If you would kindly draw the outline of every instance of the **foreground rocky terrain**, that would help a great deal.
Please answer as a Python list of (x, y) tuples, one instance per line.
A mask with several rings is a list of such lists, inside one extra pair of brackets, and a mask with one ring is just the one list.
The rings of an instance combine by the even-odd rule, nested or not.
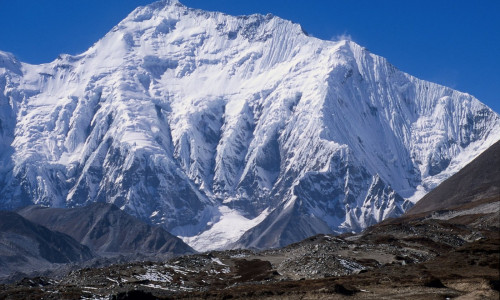
[(0, 286), (0, 299), (44, 299), (100, 299), (110, 297), (114, 299), (130, 299), (211, 298), (218, 299), (241, 298), (300, 299), (354, 298), (365, 299), (395, 298), (400, 299), (441, 299), (458, 297), (496, 299), (500, 296), (499, 267), (500, 256), (499, 215), (499, 197), (478, 205), (440, 213), (423, 218), (398, 218), (370, 228), (362, 234), (337, 236), (318, 235), (284, 248), (257, 252), (249, 250), (232, 250), (190, 255), (159, 262), (137, 262), (98, 268), (88, 268), (74, 271), (56, 280), (40, 277)]

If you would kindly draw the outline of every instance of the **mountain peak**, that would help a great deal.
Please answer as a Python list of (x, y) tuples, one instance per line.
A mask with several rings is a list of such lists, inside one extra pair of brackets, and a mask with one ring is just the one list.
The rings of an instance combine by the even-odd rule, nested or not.
[[(197, 9), (192, 9), (185, 6), (176, 0), (166, 1), (158, 1), (146, 6), (138, 7), (118, 25), (118, 28), (129, 27), (127, 28), (145, 32), (150, 27), (161, 27), (158, 32), (166, 34), (175, 28), (175, 23), (181, 21), (184, 26), (204, 28), (208, 32), (216, 31), (220, 33), (226, 34), (229, 39), (235, 38), (238, 31), (243, 32), (247, 31), (247, 35), (253, 34), (249, 31), (262, 30), (271, 31), (277, 27), (287, 26), (287, 30), (292, 30), (299, 33), (304, 33), (300, 25), (291, 22), (269, 14), (264, 15), (258, 14), (236, 16), (232, 16), (219, 12), (210, 12)], [(135, 23), (140, 23), (140, 25), (134, 24)]]
[(159, 225), (191, 242), (191, 246), (224, 247), (235, 243), (244, 246), (276, 246), (302, 239), (308, 234), (359, 230), (371, 223), (402, 212), (408, 201), (426, 193), (500, 138), (500, 117), (472, 96), (415, 78), (398, 70), (381, 57), (348, 40), (334, 42), (308, 37), (299, 25), (270, 15), (234, 16), (186, 8), (176, 1), (161, 1), (137, 9), (86, 52), (77, 56), (63, 56), (49, 65), (24, 65), (22, 80), (13, 80), (7, 73), (0, 76), (0, 103), (0, 159), (5, 162), (0, 169), (0, 207), (14, 208), (33, 203), (59, 207), (84, 206), (94, 202), (107, 202), (152, 224)]
[(163, 11), (183, 9), (186, 9), (186, 7), (176, 0), (160, 0), (147, 5), (138, 7), (132, 12), (130, 14), (126, 19), (130, 18), (136, 21), (140, 21), (149, 19), (155, 12), (157, 14)]
[(21, 74), (21, 68), (22, 68), (21, 64), (16, 57), (12, 54), (7, 52), (1, 51), (0, 52), (0, 69), (4, 69), (8, 70), (17, 74)]

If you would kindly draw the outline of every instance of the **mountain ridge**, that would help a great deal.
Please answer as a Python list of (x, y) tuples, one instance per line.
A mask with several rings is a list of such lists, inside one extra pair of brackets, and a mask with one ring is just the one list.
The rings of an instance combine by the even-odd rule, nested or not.
[[(10, 209), (34, 203), (57, 207), (78, 207), (94, 202), (109, 202), (149, 223), (161, 225), (198, 249), (236, 245), (243, 247), (274, 247), (303, 239), (310, 233), (358, 231), (385, 218), (399, 215), (422, 195), (455, 172), (500, 138), (500, 117), (470, 95), (418, 79), (398, 70), (383, 58), (372, 54), (352, 41), (323, 41), (305, 35), (300, 25), (269, 15), (232, 17), (221, 13), (190, 9), (175, 1), (161, 1), (135, 10), (88, 50), (77, 56), (63, 55), (53, 62), (37, 66), (20, 63), (19, 74), (15, 62), (4, 61), (0, 68), (0, 119), (9, 126), (0, 132), (3, 166), (0, 170), (0, 205)], [(303, 228), (294, 228), (291, 215), (308, 218)], [(284, 227), (273, 220), (291, 221)], [(264, 233), (277, 238), (265, 242)], [(267, 229), (263, 224), (277, 224)]]
[(69, 208), (54, 208), (35, 206), (28, 206), (16, 212), (30, 221), (44, 226), (52, 230), (64, 233), (70, 236), (80, 243), (88, 247), (102, 256), (111, 256), (136, 254), (147, 255), (168, 255), (173, 256), (183, 254), (195, 253), (193, 249), (186, 245), (179, 239), (158, 226), (152, 227), (127, 214), (114, 205), (105, 203), (93, 203), (85, 207)]
[(52, 231), (45, 227), (24, 218), (15, 212), (5, 211), (0, 211), (0, 281), (16, 273), (28, 273), (39, 271), (45, 271), (56, 268), (64, 264), (73, 264), (82, 263), (95, 257), (95, 254), (87, 247), (79, 243), (68, 235), (56, 231)]
[(500, 200), (500, 173), (499, 169), (493, 166), (500, 166), (500, 140), (482, 153), (458, 172), (446, 180), (425, 196), (405, 214), (407, 216), (418, 215), (444, 209), (451, 210), (457, 207), (468, 205), (469, 206), (474, 205), (475, 202), (481, 203), (487, 200), (492, 202)]

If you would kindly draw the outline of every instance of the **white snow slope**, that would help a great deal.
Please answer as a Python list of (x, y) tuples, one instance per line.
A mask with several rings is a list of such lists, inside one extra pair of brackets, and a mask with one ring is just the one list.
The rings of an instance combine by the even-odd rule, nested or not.
[(114, 203), (126, 211), (153, 224), (160, 224), (173, 233), (182, 237), (198, 250), (228, 247), (274, 247), (284, 245), (317, 233), (356, 231), (388, 217), (399, 215), (413, 202), (458, 170), (500, 138), (500, 116), (470, 95), (417, 79), (396, 69), (383, 58), (350, 41), (324, 41), (306, 35), (299, 25), (270, 15), (233, 16), (187, 8), (175, 0), (167, 0), (138, 8), (86, 52), (78, 56), (62, 55), (51, 63), (39, 65), (22, 64), (9, 54), (0, 51), (0, 207), (10, 209), (33, 203), (59, 207), (81, 206), (96, 201)]

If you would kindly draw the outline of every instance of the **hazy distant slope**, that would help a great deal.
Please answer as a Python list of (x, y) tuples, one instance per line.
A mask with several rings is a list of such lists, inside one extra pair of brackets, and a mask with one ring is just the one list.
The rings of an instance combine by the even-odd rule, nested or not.
[(72, 263), (76, 263), (88, 260), (94, 257), (89, 248), (80, 244), (68, 235), (58, 232), (49, 230), (45, 227), (32, 222), (13, 212), (0, 211), (0, 277), (7, 276), (17, 272), (29, 273), (35, 271), (43, 271), (52, 268), (53, 264)]
[(17, 212), (32, 222), (44, 225), (52, 230), (65, 233), (100, 254), (111, 255), (142, 253), (140, 254), (173, 255), (195, 253), (192, 249), (178, 238), (170, 234), (161, 227), (148, 225), (122, 211), (112, 204), (100, 203), (94, 203), (85, 207), (73, 208), (51, 208), (36, 206), (29, 206)]

